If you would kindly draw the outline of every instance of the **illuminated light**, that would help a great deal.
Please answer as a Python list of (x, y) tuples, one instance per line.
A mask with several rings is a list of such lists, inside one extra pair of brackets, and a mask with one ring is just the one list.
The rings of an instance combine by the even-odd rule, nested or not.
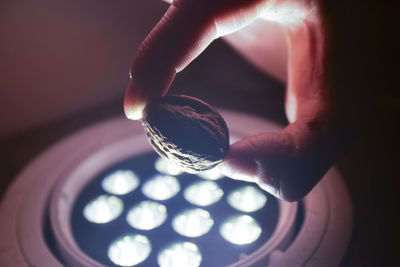
[(217, 180), (223, 178), (224, 176), (219, 169), (219, 167), (218, 166), (208, 170), (196, 174), (202, 178), (209, 180)]
[(230, 217), (224, 221), (221, 225), (219, 230), (222, 237), (233, 244), (242, 245), (248, 244), (252, 243), (258, 239), (262, 231), (261, 227), (255, 220), (255, 219), (247, 215), (237, 215)]
[(258, 210), (265, 206), (267, 198), (262, 192), (262, 191), (253, 186), (249, 185), (250, 186), (245, 186), (235, 190), (228, 195), (227, 200), (230, 205), (234, 208), (240, 211), (245, 212), (253, 212)]
[(115, 264), (121, 266), (133, 266), (138, 264), (144, 261), (149, 255), (151, 251), (151, 244), (147, 237), (142, 235), (136, 234), (129, 234), (121, 237), (112, 242), (108, 250), (108, 256), (111, 261)]
[(207, 206), (216, 203), (223, 196), (223, 192), (219, 186), (215, 182), (209, 181), (202, 181), (193, 184), (185, 189), (184, 194), (185, 199), (189, 202), (195, 205), (202, 206)]
[(122, 213), (123, 209), (123, 204), (122, 200), (117, 197), (113, 196), (104, 195), (100, 195), (94, 199), (89, 202), (85, 207), (83, 211), (83, 214), (86, 219), (91, 222), (100, 224), (104, 223), (108, 223), (116, 218)]
[(148, 197), (155, 200), (165, 200), (171, 198), (177, 194), (180, 190), (180, 186), (178, 180), (174, 177), (166, 175), (154, 175), (156, 176), (152, 178), (144, 184), (142, 188), (142, 192)]
[(156, 202), (152, 201), (143, 201), (131, 208), (126, 217), (128, 223), (133, 227), (137, 229), (144, 230), (150, 230), (155, 228), (159, 226), (166, 220), (167, 216), (167, 210), (165, 206)]
[(158, 263), (160, 267), (197, 267), (200, 265), (202, 258), (201, 254), (197, 246), (190, 242), (178, 242), (172, 244), (161, 251), (158, 256)]
[(133, 172), (129, 170), (119, 170), (105, 177), (101, 184), (103, 189), (107, 192), (111, 194), (119, 195), (123, 195), (131, 192), (137, 188), (140, 182), (140, 181), (136, 174)]
[(210, 215), (208, 211), (198, 208), (189, 209), (182, 212), (175, 217), (172, 222), (172, 226), (175, 231), (180, 234), (184, 236), (191, 237), (198, 237), (205, 234), (209, 232), (214, 222)]
[(183, 172), (182, 168), (175, 164), (171, 162), (164, 158), (161, 158), (161, 157), (157, 159), (155, 163), (155, 169), (159, 172), (167, 175), (171, 175), (173, 176), (182, 174)]

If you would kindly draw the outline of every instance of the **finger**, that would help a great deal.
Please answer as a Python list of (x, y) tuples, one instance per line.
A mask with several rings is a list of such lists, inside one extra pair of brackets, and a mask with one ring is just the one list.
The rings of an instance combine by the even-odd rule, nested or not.
[(194, 59), (217, 37), (244, 26), (254, 18), (264, 0), (235, 0), (227, 1), (174, 1), (162, 18), (142, 43), (131, 65), (131, 77), (125, 96), (124, 107), (127, 117), (131, 119), (140, 119), (145, 105), (153, 99), (166, 93), (176, 74)]
[(164, 94), (172, 82), (177, 71), (179, 71), (199, 54), (216, 36), (215, 27), (211, 18), (203, 15), (207, 12), (196, 11), (189, 6), (182, 7), (171, 5), (163, 17), (146, 38), (140, 47), (131, 66), (131, 78), (126, 93), (124, 106), (127, 117), (133, 119), (141, 119), (141, 111), (148, 102), (157, 97)]
[(255, 182), (263, 189), (275, 196), (288, 201), (296, 201), (301, 199), (314, 187), (327, 171), (348, 144), (345, 139), (341, 140), (338, 137), (339, 133), (326, 124), (297, 121), (291, 124), (280, 133), (264, 133), (244, 138), (233, 144), (232, 144), (227, 156), (221, 167), (221, 171), (227, 176), (236, 179)]

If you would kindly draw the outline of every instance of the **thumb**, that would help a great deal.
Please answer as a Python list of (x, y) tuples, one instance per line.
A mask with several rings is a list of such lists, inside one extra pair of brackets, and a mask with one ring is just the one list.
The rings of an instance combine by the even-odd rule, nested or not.
[(324, 127), (312, 125), (306, 123), (296, 122), (291, 124), (280, 133), (263, 133), (241, 139), (232, 145), (225, 160), (221, 165), (221, 170), (223, 174), (234, 179), (249, 181), (257, 183), (260, 187), (276, 197), (282, 199), (289, 201), (296, 201), (302, 199), (318, 182), (328, 170), (340, 153), (341, 149), (346, 146), (335, 140), (336, 134), (331, 133)]

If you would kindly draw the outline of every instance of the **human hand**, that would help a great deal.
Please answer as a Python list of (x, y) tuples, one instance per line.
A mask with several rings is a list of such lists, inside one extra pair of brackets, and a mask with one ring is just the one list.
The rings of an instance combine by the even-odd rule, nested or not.
[(306, 195), (321, 178), (347, 146), (351, 138), (346, 133), (349, 123), (342, 119), (347, 109), (341, 100), (342, 94), (335, 94), (329, 83), (328, 60), (327, 53), (329, 46), (327, 40), (327, 32), (317, 4), (288, 0), (269, 1), (263, 0), (212, 0), (208, 1), (176, 0), (171, 5), (163, 17), (142, 43), (131, 66), (131, 78), (126, 93), (124, 105), (126, 116), (131, 119), (140, 119), (145, 105), (155, 98), (166, 93), (176, 74), (183, 69), (209, 45), (214, 39), (242, 29), (262, 16), (273, 20), (281, 24), (286, 33), (289, 51), (286, 108), (286, 113), (290, 123), (281, 133), (262, 133), (242, 139), (231, 145), (230, 150), (221, 167), (224, 173), (231, 178), (256, 182), (262, 188), (279, 198), (291, 201), (299, 200)]

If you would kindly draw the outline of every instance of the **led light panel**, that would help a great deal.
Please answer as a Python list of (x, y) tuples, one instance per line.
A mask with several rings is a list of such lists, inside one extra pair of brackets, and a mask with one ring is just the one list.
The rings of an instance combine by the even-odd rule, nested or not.
[(140, 182), (139, 178), (137, 176), (133, 171), (129, 170), (118, 170), (105, 177), (101, 184), (103, 189), (108, 193), (116, 195), (124, 195), (131, 192), (137, 188)]
[(174, 197), (180, 190), (180, 186), (178, 180), (174, 177), (167, 175), (156, 175), (145, 183), (142, 188), (142, 192), (149, 198), (156, 200), (165, 200)]
[(176, 242), (163, 249), (158, 256), (158, 263), (160, 267), (197, 267), (200, 265), (202, 258), (201, 254), (197, 246), (190, 242)]
[(255, 220), (255, 219), (247, 215), (237, 215), (229, 218), (224, 221), (220, 227), (220, 232), (221, 236), (231, 243), (239, 245), (243, 245), (252, 243), (258, 239), (262, 231), (261, 227)]
[(210, 230), (214, 223), (212, 218), (208, 211), (198, 208), (190, 209), (184, 211), (180, 213), (173, 219), (172, 224), (173, 229), (178, 233), (184, 236), (189, 237), (198, 237), (205, 234)]
[(155, 169), (161, 173), (164, 174), (174, 176), (179, 175), (183, 173), (183, 171), (181, 167), (171, 162), (166, 159), (160, 157), (160, 158), (157, 159), (155, 163)]
[[(277, 201), (272, 198), (266, 203), (266, 193), (247, 182), (223, 178), (217, 168), (198, 174), (192, 174), (169, 167), (164, 169), (159, 165), (166, 164), (155, 153), (151, 152), (122, 161), (101, 172), (81, 191), (74, 205), (71, 224), (74, 237), (80, 248), (89, 256), (105, 266), (115, 267), (122, 266), (133, 266), (138, 267), (153, 266), (170, 267), (168, 266), (212, 267), (227, 266), (239, 260), (241, 254), (250, 255), (265, 243), (272, 234), (276, 226), (278, 211)], [(262, 222), (262, 229), (258, 222)]]
[(186, 188), (184, 192), (184, 196), (187, 201), (195, 205), (200, 206), (208, 206), (215, 203), (220, 200), (223, 195), (223, 191), (215, 182), (209, 181), (201, 181), (193, 184)]
[(218, 180), (224, 177), (222, 173), (219, 171), (219, 167), (217, 166), (213, 168), (212, 169), (201, 172), (196, 175), (200, 176), (202, 178), (209, 180)]
[(144, 261), (149, 255), (151, 251), (151, 244), (147, 237), (142, 235), (136, 234), (129, 234), (121, 237), (115, 240), (109, 247), (108, 252), (108, 256), (111, 261), (115, 264), (121, 266), (133, 266), (138, 264)]
[(156, 202), (152, 201), (143, 201), (131, 208), (127, 215), (127, 222), (133, 227), (137, 229), (144, 230), (150, 230), (155, 228), (159, 226), (166, 220), (167, 216), (167, 210), (165, 206)]
[(123, 209), (123, 203), (118, 197), (105, 195), (100, 195), (88, 203), (83, 210), (83, 214), (85, 218), (89, 221), (93, 223), (101, 224), (103, 223), (107, 223), (115, 219), (122, 213)]
[(266, 203), (267, 198), (263, 192), (255, 187), (256, 186), (248, 185), (239, 188), (230, 193), (227, 198), (228, 202), (231, 206), (239, 211), (246, 212), (253, 212), (263, 208)]

